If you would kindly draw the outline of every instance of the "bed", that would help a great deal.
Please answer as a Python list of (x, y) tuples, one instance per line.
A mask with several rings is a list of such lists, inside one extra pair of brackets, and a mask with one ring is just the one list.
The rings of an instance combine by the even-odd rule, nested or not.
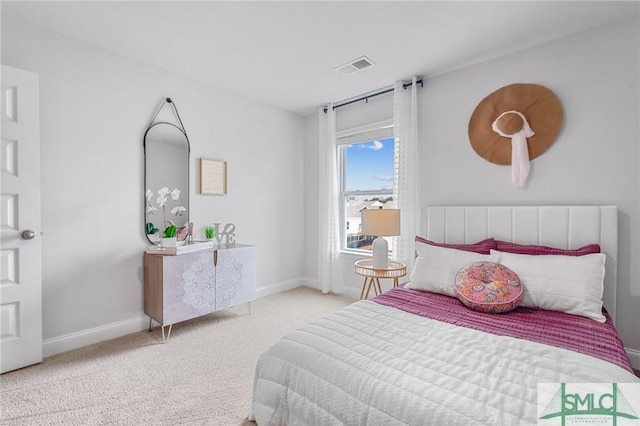
[[(420, 269), (425, 257), (419, 252), (410, 282), (370, 300), (359, 301), (287, 335), (261, 356), (256, 367), (250, 419), (261, 425), (472, 425), (518, 425), (537, 424), (551, 403), (553, 389), (563, 383), (633, 383), (633, 397), (640, 397), (640, 380), (634, 375), (614, 325), (616, 316), (617, 210), (615, 206), (587, 206), (457, 207), (428, 207), (423, 214), (420, 233), (428, 241), (437, 243), (426, 248), (447, 256), (473, 256), (466, 248), (479, 241), (503, 241), (503, 248), (515, 243), (567, 250), (534, 257), (490, 249), (488, 255), (507, 265), (511, 259), (520, 270), (520, 261), (534, 262), (537, 269), (556, 268), (563, 274), (578, 265), (577, 280), (582, 281), (582, 270), (597, 275), (598, 267), (582, 267), (588, 262), (600, 261), (605, 277), (600, 276), (599, 304), (571, 306), (563, 311), (560, 302), (567, 296), (543, 294), (540, 306), (522, 306), (501, 315), (471, 310), (449, 294), (416, 288), (424, 277)], [(534, 281), (525, 270), (523, 284), (528, 291), (521, 303), (536, 299)], [(602, 254), (573, 252), (596, 244)], [(590, 275), (583, 279), (592, 284)], [(566, 300), (573, 303), (573, 293)]]

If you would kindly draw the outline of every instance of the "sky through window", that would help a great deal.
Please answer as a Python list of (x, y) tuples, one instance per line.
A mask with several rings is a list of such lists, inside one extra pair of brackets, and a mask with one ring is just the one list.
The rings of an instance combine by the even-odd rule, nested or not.
[(346, 147), (346, 191), (369, 190), (392, 190), (393, 184), (394, 138), (388, 138), (362, 143), (352, 144)]

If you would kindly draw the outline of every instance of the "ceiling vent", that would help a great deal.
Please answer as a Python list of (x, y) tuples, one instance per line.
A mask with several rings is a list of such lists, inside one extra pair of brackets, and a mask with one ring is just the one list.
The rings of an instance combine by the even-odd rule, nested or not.
[(348, 75), (352, 74), (356, 72), (375, 65), (370, 59), (365, 56), (363, 56), (348, 63), (335, 68), (334, 69), (339, 73), (344, 75)]

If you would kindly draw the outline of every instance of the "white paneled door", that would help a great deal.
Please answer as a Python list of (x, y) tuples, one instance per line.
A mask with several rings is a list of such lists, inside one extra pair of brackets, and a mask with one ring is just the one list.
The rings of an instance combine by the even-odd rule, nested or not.
[(36, 74), (3, 65), (0, 73), (2, 110), (1, 131), (1, 199), (0, 224), (1, 228), (0, 263), (0, 373), (10, 371), (42, 361), (42, 308), (40, 210), (40, 167), (38, 78)]

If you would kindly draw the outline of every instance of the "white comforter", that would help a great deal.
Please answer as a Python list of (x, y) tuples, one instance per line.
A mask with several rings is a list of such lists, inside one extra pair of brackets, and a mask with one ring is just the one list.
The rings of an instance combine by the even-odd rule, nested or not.
[(360, 301), (291, 333), (264, 353), (258, 361), (250, 419), (261, 425), (474, 425), (516, 425), (537, 423), (537, 384), (554, 382), (638, 382), (638, 378), (616, 365), (585, 355), (529, 341), (493, 335), (424, 318), (369, 301)]

